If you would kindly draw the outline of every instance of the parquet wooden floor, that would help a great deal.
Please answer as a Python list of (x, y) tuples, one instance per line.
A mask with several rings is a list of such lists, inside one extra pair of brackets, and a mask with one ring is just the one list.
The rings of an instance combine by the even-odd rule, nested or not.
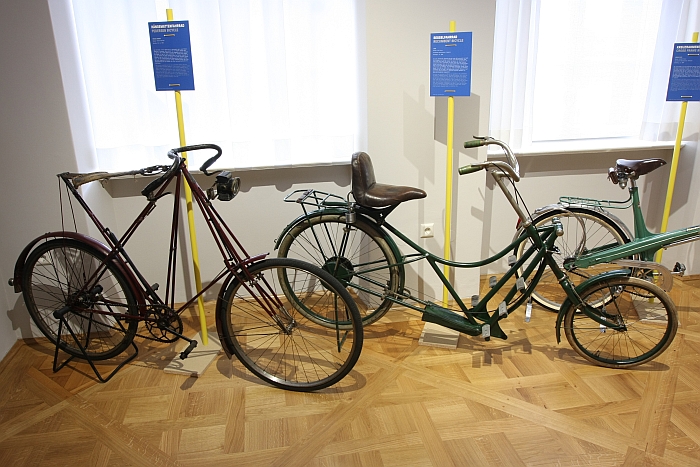
[(200, 379), (167, 374), (161, 370), (175, 354), (172, 346), (140, 343), (140, 356), (105, 384), (97, 384), (85, 364), (73, 364), (53, 374), (51, 367), (53, 349), (45, 342), (18, 342), (0, 365), (0, 465), (7, 466), (329, 466), (477, 466), (481, 465), (568, 466), (630, 465), (671, 466), (700, 465), (700, 279), (676, 280), (672, 296), (679, 309), (681, 326), (673, 344), (659, 360), (631, 370), (614, 370), (592, 366), (578, 357), (565, 341), (557, 345), (554, 335), (554, 315), (536, 307), (531, 322), (525, 324), (521, 310), (504, 322), (508, 341), (461, 337), (456, 351), (417, 345), (423, 324), (416, 313), (394, 309), (380, 322), (367, 328), (363, 352), (354, 370), (338, 386), (313, 394), (285, 392), (265, 385), (222, 354)]

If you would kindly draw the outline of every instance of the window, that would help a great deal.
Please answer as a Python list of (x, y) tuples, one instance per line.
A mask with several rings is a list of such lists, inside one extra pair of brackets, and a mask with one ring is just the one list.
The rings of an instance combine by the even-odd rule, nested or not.
[(638, 137), (643, 115), (660, 15), (661, 0), (609, 1), (568, 1), (542, 0), (541, 7), (534, 83), (532, 142), (558, 140), (621, 137)]
[(238, 168), (301, 165), (346, 161), (355, 148), (358, 131), (356, 32), (354, 0), (318, 0), (226, 1), (126, 0), (117, 2), (104, 0), (72, 0), (72, 17), (80, 74), (84, 80), (84, 93), (99, 169), (113, 171), (166, 163), (165, 151), (179, 145), (173, 92), (155, 92), (147, 22), (166, 20), (166, 8), (172, 8), (176, 20), (189, 19), (196, 91), (182, 91), (187, 144), (214, 143), (222, 146), (225, 155), (218, 162), (219, 167)]
[[(673, 42), (687, 41), (688, 17), (695, 23), (697, 0), (640, 0), (497, 0), (490, 126), (490, 135), (508, 142), (514, 149), (533, 150), (550, 142), (593, 140), (605, 138), (628, 139), (659, 139), (662, 114), (667, 115), (668, 105), (664, 109), (665, 92), (664, 81), (668, 79)], [(657, 132), (649, 137), (649, 129), (653, 126)]]

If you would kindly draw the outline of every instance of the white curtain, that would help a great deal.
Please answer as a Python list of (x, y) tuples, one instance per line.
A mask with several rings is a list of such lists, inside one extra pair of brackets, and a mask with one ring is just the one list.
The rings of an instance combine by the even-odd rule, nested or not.
[[(187, 144), (214, 143), (223, 146), (224, 154), (217, 166), (231, 168), (262, 167), (329, 163), (347, 161), (355, 149), (358, 127), (356, 33), (354, 0), (119, 0), (72, 0), (76, 33), (98, 164), (101, 170), (113, 171), (167, 163), (164, 152), (179, 145), (173, 92), (155, 91), (147, 22), (166, 20), (166, 8), (173, 8), (174, 20), (189, 20), (196, 90), (182, 92)], [(211, 154), (192, 153), (192, 165), (195, 169)]]
[[(648, 96), (640, 135), (641, 139), (651, 141), (674, 141), (676, 137), (681, 102), (666, 102), (666, 97), (674, 43), (691, 42), (693, 32), (700, 32), (700, 0), (668, 0), (663, 3), (661, 22), (657, 39)], [(697, 139), (700, 126), (700, 104), (695, 103), (688, 106), (685, 129), (684, 134)]]
[[(674, 42), (689, 42), (693, 30), (697, 31), (700, 14), (698, 7), (699, 0), (660, 0), (660, 4), (652, 2), (637, 12), (640, 5), (619, 0), (590, 0), (581, 5), (581, 16), (572, 18), (565, 28), (580, 29), (591, 38), (591, 29), (583, 26), (584, 20), (600, 24), (601, 33), (592, 35), (599, 43), (587, 59), (578, 49), (578, 45), (567, 42), (565, 34), (541, 36), (543, 26), (541, 14), (545, 0), (497, 0), (490, 124), (490, 134), (509, 143), (514, 150), (527, 149), (535, 141), (558, 141), (572, 139), (614, 137), (639, 138), (655, 141), (673, 138), (678, 104), (664, 102)], [(653, 34), (644, 38), (630, 31), (628, 8), (636, 14), (635, 22), (656, 28), (659, 10), (661, 14), (655, 46)], [(539, 58), (550, 57), (552, 50), (559, 51), (554, 67), (546, 72), (536, 70)], [(653, 51), (653, 61), (650, 52), (646, 64), (630, 59), (629, 52), (635, 49)], [(609, 78), (614, 73), (613, 66), (621, 74), (606, 86), (600, 86), (600, 77)], [(552, 91), (581, 78), (585, 77), (572, 90)], [(570, 6), (562, 3), (548, 2), (549, 11)], [(651, 76), (638, 72), (645, 67), (651, 67)], [(595, 10), (608, 11), (608, 15), (592, 14)], [(543, 126), (542, 115), (549, 119)], [(587, 121), (592, 123), (586, 128), (581, 128)], [(538, 46), (538, 40), (546, 41)]]
[(497, 0), (492, 76), (490, 124), (489, 132), (492, 137), (505, 141), (515, 150), (523, 147), (523, 141), (530, 141), (532, 132), (532, 103), (533, 93), (528, 91), (534, 86), (540, 0)]

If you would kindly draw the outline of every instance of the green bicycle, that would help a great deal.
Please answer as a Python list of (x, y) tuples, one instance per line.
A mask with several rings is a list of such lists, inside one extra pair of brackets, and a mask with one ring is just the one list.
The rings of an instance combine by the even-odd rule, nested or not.
[[(535, 226), (549, 224), (555, 216), (562, 222), (566, 234), (555, 241), (558, 253), (555, 257), (560, 267), (567, 269), (573, 282), (578, 283), (592, 276), (619, 266), (632, 267), (636, 276), (652, 279), (667, 292), (672, 288), (672, 274), (684, 275), (686, 267), (679, 262), (671, 269), (653, 261), (658, 248), (666, 248), (699, 239), (691, 234), (698, 230), (691, 226), (689, 236), (672, 242), (650, 240), (645, 243), (639, 240), (661, 238), (648, 230), (642, 211), (637, 183), (639, 177), (649, 173), (666, 164), (662, 158), (637, 160), (617, 159), (615, 167), (609, 169), (608, 178), (623, 189), (628, 189), (629, 197), (625, 201), (602, 200), (569, 196), (560, 196), (559, 203), (542, 207), (533, 212), (532, 221)], [(546, 309), (555, 312), (559, 310), (566, 296), (556, 282), (556, 278), (551, 271), (545, 271), (537, 289), (532, 294), (533, 300)], [(624, 259), (598, 254), (608, 249), (635, 241), (635, 253)], [(632, 208), (634, 227), (633, 232), (616, 216), (610, 210)], [(514, 238), (520, 236), (524, 230), (519, 220)], [(519, 257), (522, 253), (522, 247), (513, 253)], [(638, 246), (651, 245), (646, 249), (637, 249)]]
[[(488, 136), (465, 143), (467, 149), (492, 144), (502, 147), (508, 161), (488, 161), (459, 168), (460, 176), (487, 169), (521, 220), (523, 232), (500, 252), (482, 261), (462, 263), (441, 258), (419, 246), (387, 221), (387, 216), (403, 202), (425, 197), (426, 193), (418, 188), (377, 183), (369, 154), (357, 153), (352, 156), (352, 191), (347, 198), (315, 190), (297, 190), (286, 196), (285, 201), (298, 203), (305, 212), (286, 227), (276, 241), (279, 257), (298, 258), (316, 264), (333, 275), (348, 289), (358, 305), (364, 326), (377, 321), (396, 303), (421, 312), (423, 321), (433, 322), (472, 336), (507, 338), (498, 323), (527, 301), (547, 269), (554, 274), (566, 297), (559, 310), (556, 322), (556, 336), (559, 343), (562, 327), (571, 346), (584, 358), (599, 365), (618, 368), (641, 364), (654, 358), (666, 349), (675, 335), (678, 323), (675, 305), (660, 287), (651, 282), (631, 276), (631, 268), (622, 268), (592, 277), (575, 287), (569, 278), (567, 266), (561, 267), (555, 258), (555, 240), (565, 234), (559, 219), (536, 227), (516, 199), (519, 195), (515, 183), (520, 180), (518, 160), (506, 144)], [(483, 297), (473, 296), (469, 307), (459, 296), (441, 270), (441, 264), (456, 268), (477, 268), (508, 256), (510, 268), (500, 279), (493, 281), (491, 289)], [(405, 286), (405, 265), (420, 260), (426, 261), (447, 289), (453, 303), (451, 310), (432, 300), (412, 294)], [(643, 240), (643, 244), (627, 244), (605, 250), (606, 261), (629, 257), (652, 248), (699, 236), (699, 226)], [(414, 251), (404, 256), (393, 238), (397, 238)], [(338, 325), (337, 321), (324, 323), (324, 316), (309, 318), (327, 326)], [(502, 288), (506, 296), (499, 302), (495, 298)], [(507, 182), (512, 184), (514, 195), (508, 189)], [(521, 250), (520, 258), (510, 253)], [(586, 254), (576, 260), (586, 262)]]

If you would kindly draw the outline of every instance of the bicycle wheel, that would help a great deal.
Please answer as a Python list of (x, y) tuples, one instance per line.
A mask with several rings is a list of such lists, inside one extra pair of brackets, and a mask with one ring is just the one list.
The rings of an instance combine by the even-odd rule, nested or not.
[(132, 342), (138, 327), (138, 321), (124, 317), (138, 314), (137, 302), (126, 279), (114, 263), (103, 264), (104, 254), (86, 243), (71, 239), (54, 239), (41, 244), (31, 252), (25, 264), (22, 280), (23, 297), (30, 315), (39, 329), (54, 345), (58, 342), (59, 347), (68, 354), (81, 358), (85, 357), (65, 326), (58, 336), (59, 322), (52, 313), (65, 307), (71, 308), (64, 316), (89, 358), (95, 360), (109, 359), (123, 352)]
[(580, 306), (571, 306), (564, 317), (565, 334), (571, 346), (584, 358), (602, 366), (614, 368), (631, 367), (651, 360), (660, 354), (670, 345), (677, 331), (678, 321), (675, 305), (662, 289), (649, 281), (632, 277), (618, 277), (592, 284), (580, 294), (582, 303), (589, 305), (596, 303), (593, 307), (598, 315), (625, 327), (621, 330), (615, 330), (600, 324), (592, 319), (580, 310)]
[[(396, 265), (397, 259), (382, 233), (373, 226), (360, 219), (350, 226), (345, 223), (345, 216), (341, 214), (330, 214), (310, 218), (297, 224), (282, 240), (279, 247), (278, 257), (283, 257), (303, 260), (320, 267), (334, 276), (349, 290), (359, 309), (363, 325), (368, 325), (380, 319), (389, 309), (393, 302), (385, 298), (400, 291), (402, 280), (402, 268)], [(316, 319), (321, 325), (325, 322), (323, 318), (310, 315), (309, 319)]]
[[(571, 207), (566, 210), (559, 210), (548, 212), (533, 219), (533, 224), (537, 227), (550, 224), (555, 216), (560, 219), (563, 227), (564, 235), (556, 239), (555, 245), (560, 252), (553, 256), (560, 268), (564, 271), (564, 262), (588, 251), (609, 245), (610, 247), (630, 242), (631, 238), (603, 213), (585, 208)], [(535, 290), (532, 295), (533, 300), (546, 309), (557, 312), (566, 298), (566, 294), (559, 284), (553, 272), (547, 267)], [(575, 287), (588, 278), (606, 271), (621, 268), (613, 264), (605, 263), (592, 266), (585, 269), (576, 269), (569, 272), (569, 278)], [(524, 241), (516, 249), (515, 254), (519, 259), (525, 250), (533, 244), (529, 241)]]
[[(250, 279), (234, 279), (223, 294), (223, 306), (217, 307), (217, 322), (222, 323), (222, 336), (232, 347), (237, 357), (251, 372), (274, 386), (295, 391), (311, 391), (321, 389), (337, 383), (352, 369), (360, 354), (363, 340), (363, 329), (358, 309), (350, 295), (337, 280), (321, 269), (299, 260), (276, 258), (262, 261), (248, 268)], [(309, 310), (315, 315), (325, 317), (326, 321), (347, 322), (351, 324), (348, 330), (321, 324), (308, 318)]]

